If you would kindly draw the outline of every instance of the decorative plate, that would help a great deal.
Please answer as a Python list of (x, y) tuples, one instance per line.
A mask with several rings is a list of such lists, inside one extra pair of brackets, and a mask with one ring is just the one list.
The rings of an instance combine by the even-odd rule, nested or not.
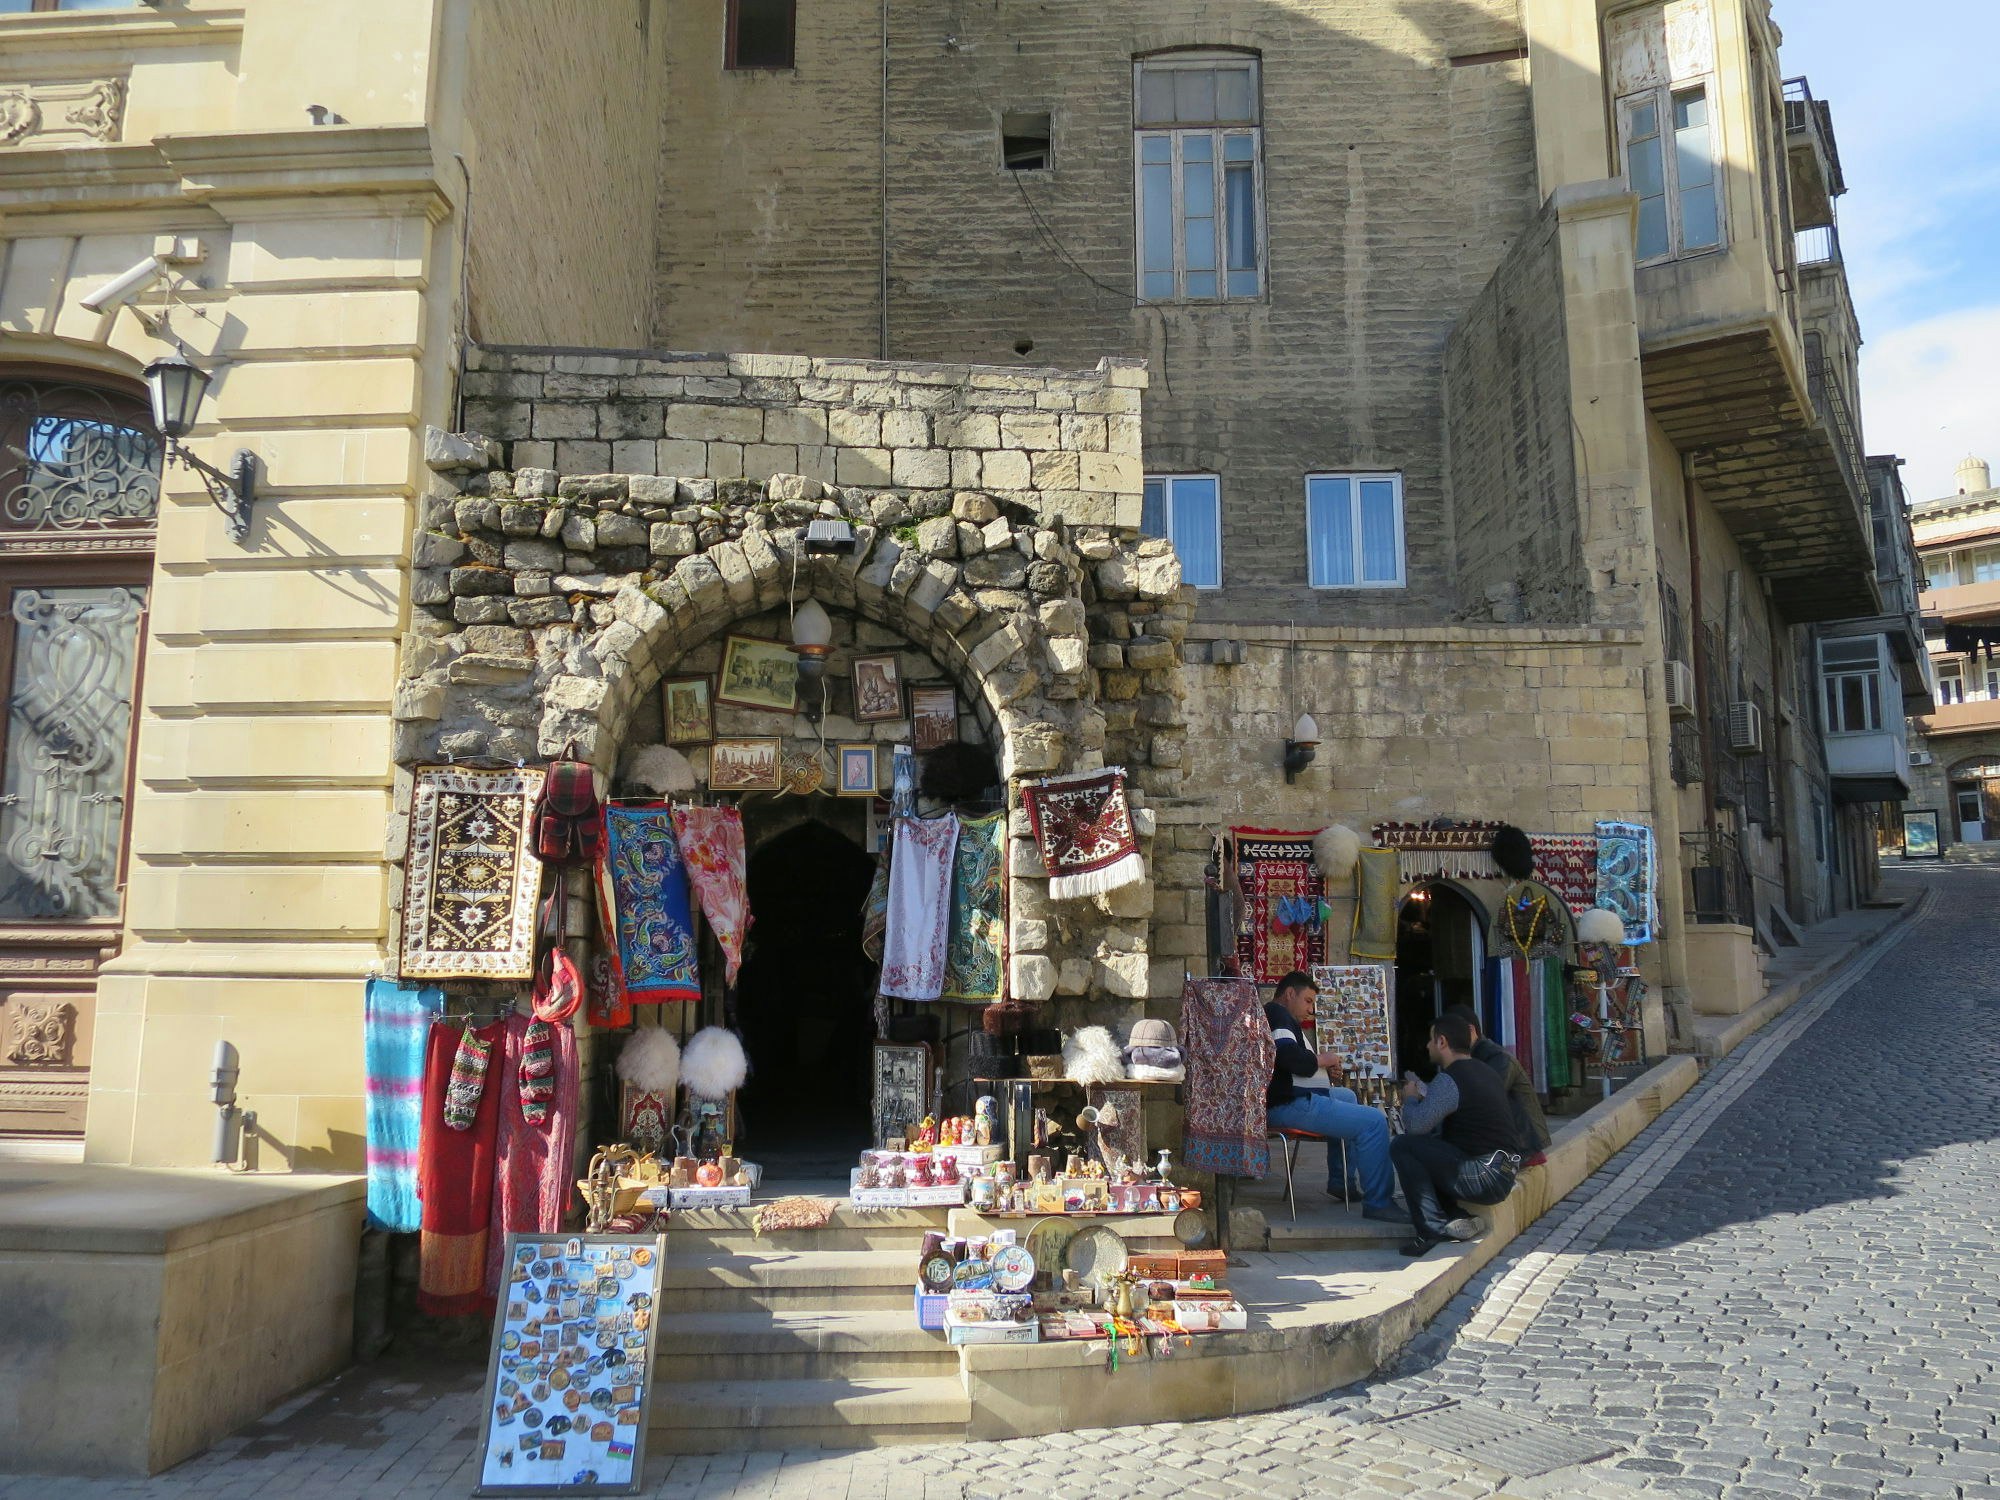
[(810, 751), (794, 751), (784, 754), (780, 778), (782, 788), (787, 793), (805, 795), (819, 791), (825, 784), (827, 775), (826, 768), (818, 753)]
[(1208, 1247), (1213, 1241), (1214, 1235), (1213, 1226), (1203, 1210), (1185, 1207), (1176, 1214), (1173, 1224), (1173, 1234), (1185, 1249), (1199, 1249)]
[(1016, 1293), (1028, 1290), (1033, 1284), (1036, 1268), (1035, 1257), (1022, 1245), (1013, 1245), (1002, 1248), (994, 1254), (992, 1261), (995, 1287), (1001, 1292)]
[(1123, 1240), (1113, 1229), (1100, 1225), (1082, 1230), (1067, 1246), (1064, 1261), (1065, 1268), (1076, 1271), (1080, 1281), (1101, 1289), (1125, 1269), (1128, 1254)]
[(1057, 1272), (1064, 1266), (1066, 1249), (1085, 1226), (1065, 1217), (1053, 1216), (1042, 1219), (1030, 1228), (1023, 1243), (1038, 1267), (1047, 1270), (1058, 1280)]

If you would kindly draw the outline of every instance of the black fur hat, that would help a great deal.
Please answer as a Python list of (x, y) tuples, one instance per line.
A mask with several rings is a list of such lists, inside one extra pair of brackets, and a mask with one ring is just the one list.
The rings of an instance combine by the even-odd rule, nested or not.
[(1528, 836), (1523, 830), (1511, 825), (1502, 825), (1495, 834), (1491, 848), (1493, 858), (1503, 873), (1512, 879), (1525, 880), (1531, 877), (1534, 871), (1534, 853)]

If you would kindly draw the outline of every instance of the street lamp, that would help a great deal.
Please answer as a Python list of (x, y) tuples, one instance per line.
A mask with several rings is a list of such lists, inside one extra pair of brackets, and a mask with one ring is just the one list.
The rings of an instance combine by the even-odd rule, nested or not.
[(1296, 722), (1291, 738), (1285, 742), (1283, 765), (1287, 784), (1294, 783), (1298, 775), (1313, 763), (1320, 740), (1320, 729), (1310, 712), (1301, 714)]
[(247, 448), (236, 452), (228, 473), (218, 470), (183, 447), (180, 441), (194, 427), (200, 404), (212, 378), (176, 350), (153, 361), (143, 372), (149, 393), (155, 427), (164, 439), (168, 455), (194, 471), (225, 518), (230, 539), (241, 544), (247, 535), (256, 482), (256, 458)]
[(832, 649), (832, 621), (818, 601), (810, 597), (795, 609), (792, 624), (792, 649), (798, 658), (798, 679), (799, 693), (808, 722), (817, 725), (823, 717), (825, 704), (825, 676), (827, 661)]

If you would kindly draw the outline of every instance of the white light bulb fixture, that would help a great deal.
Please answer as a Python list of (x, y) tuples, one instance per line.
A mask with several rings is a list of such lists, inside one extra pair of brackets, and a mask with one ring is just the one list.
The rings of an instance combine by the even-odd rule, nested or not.
[(256, 486), (256, 457), (247, 449), (237, 451), (226, 474), (185, 449), (180, 442), (196, 425), (199, 407), (213, 378), (176, 351), (154, 360), (144, 370), (155, 425), (165, 442), (168, 455), (196, 473), (223, 516), (232, 541), (242, 543), (247, 535)]
[(794, 609), (792, 624), (793, 650), (798, 659), (798, 695), (808, 722), (816, 725), (823, 719), (825, 708), (825, 671), (832, 648), (832, 622), (824, 608), (814, 599), (810, 597)]
[(823, 650), (831, 647), (832, 623), (827, 613), (817, 600), (810, 597), (796, 609), (792, 623), (794, 650)]
[(1320, 740), (1320, 729), (1310, 712), (1304, 712), (1296, 721), (1291, 738), (1285, 742), (1283, 765), (1287, 784), (1295, 783), (1298, 775), (1313, 763)]

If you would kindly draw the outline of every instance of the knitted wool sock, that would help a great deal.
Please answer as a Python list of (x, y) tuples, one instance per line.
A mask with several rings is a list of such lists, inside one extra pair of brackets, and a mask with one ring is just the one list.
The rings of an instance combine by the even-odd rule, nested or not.
[(477, 1035), (469, 1026), (463, 1033), (452, 1063), (443, 1109), (445, 1125), (460, 1131), (470, 1130), (476, 1117), (491, 1057), (491, 1042)]
[(524, 1035), (519, 1081), (523, 1118), (530, 1125), (540, 1126), (547, 1121), (555, 1091), (553, 1034), (549, 1023), (535, 1021), (530, 1024)]

